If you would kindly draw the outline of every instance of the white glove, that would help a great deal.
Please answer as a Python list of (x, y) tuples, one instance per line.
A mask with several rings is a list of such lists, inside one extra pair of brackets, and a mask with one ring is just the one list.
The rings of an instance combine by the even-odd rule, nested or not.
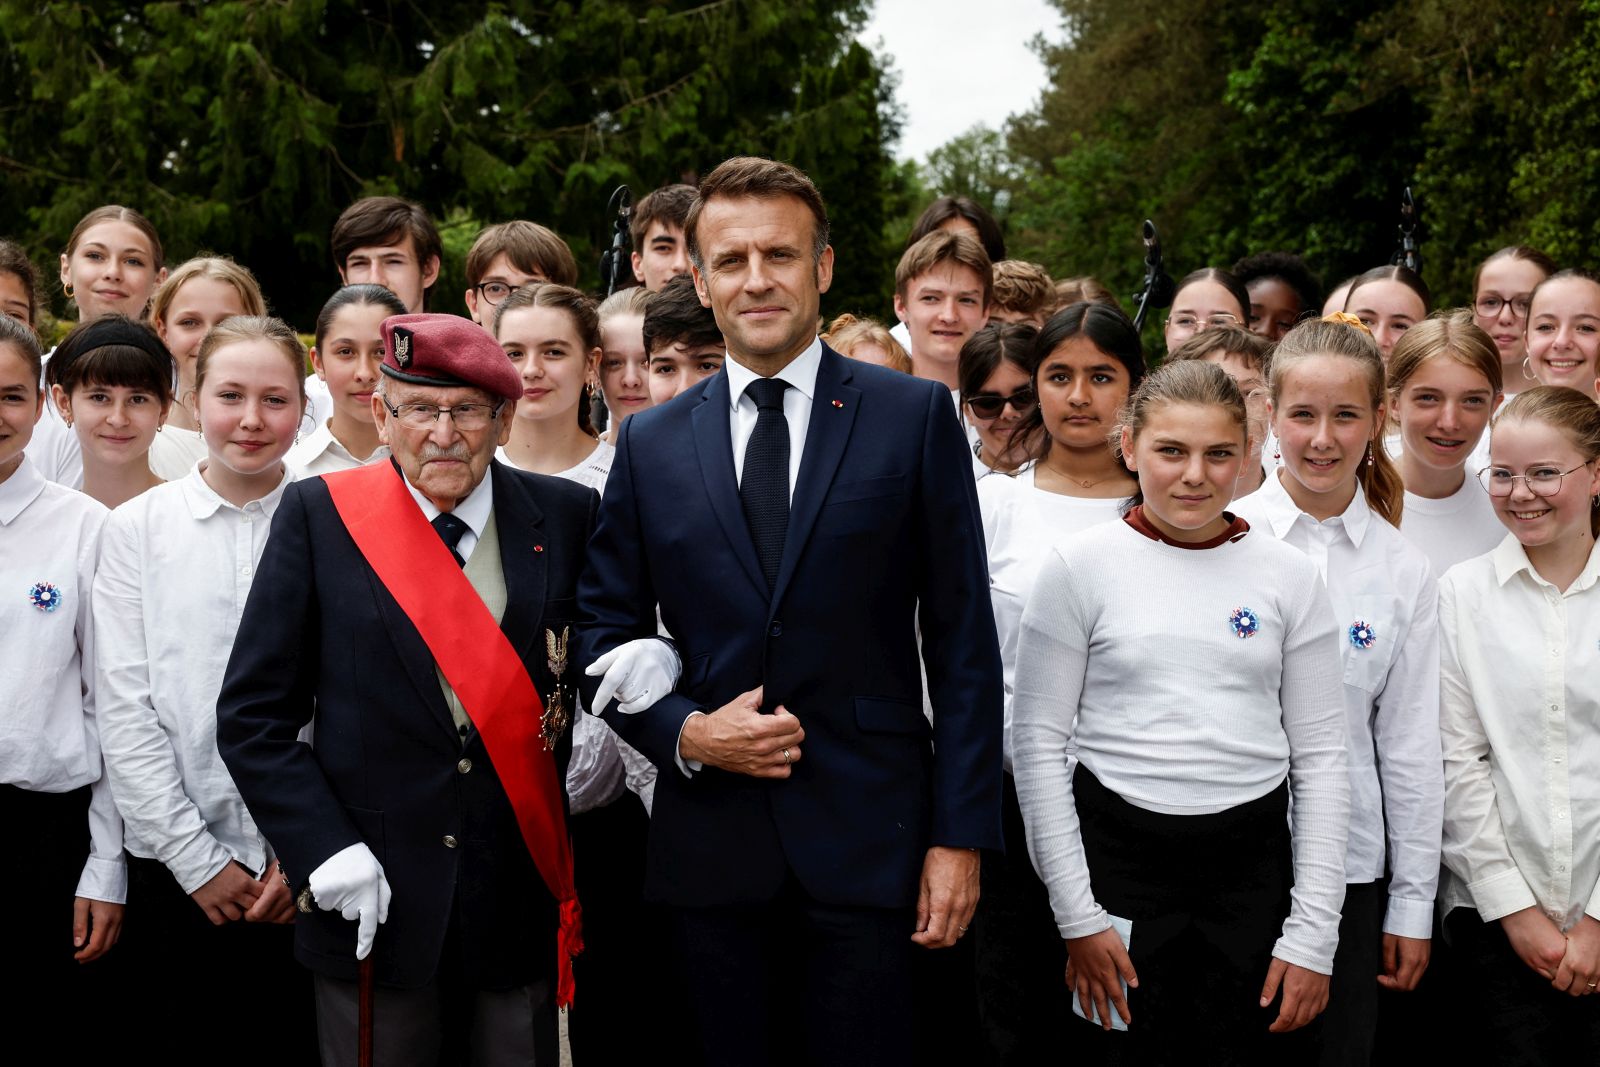
[(670, 643), (656, 638), (645, 638), (628, 642), (603, 655), (587, 668), (586, 675), (592, 677), (604, 675), (595, 694), (592, 710), (597, 714), (606, 709), (613, 698), (619, 700), (619, 711), (633, 715), (650, 707), (675, 689), (681, 672), (681, 662), (675, 649)]
[(330, 857), (310, 874), (308, 883), (317, 906), (323, 910), (338, 911), (344, 919), (358, 922), (356, 956), (358, 960), (365, 959), (372, 949), (378, 924), (386, 921), (392, 894), (381, 866), (365, 843), (356, 843)]

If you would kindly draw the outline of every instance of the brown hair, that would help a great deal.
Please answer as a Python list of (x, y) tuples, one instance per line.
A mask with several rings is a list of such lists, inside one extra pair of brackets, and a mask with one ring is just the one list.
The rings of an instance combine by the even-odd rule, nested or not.
[(711, 310), (702, 305), (691, 275), (678, 275), (670, 280), (650, 301), (643, 318), (642, 333), (647, 356), (670, 344), (681, 343), (693, 346), (725, 344), (724, 336)]
[(908, 248), (932, 233), (941, 229), (945, 223), (960, 216), (974, 227), (977, 236), (991, 262), (1006, 260), (1006, 247), (999, 224), (991, 213), (969, 196), (941, 196), (930, 203), (915, 221), (906, 242)]
[(959, 391), (963, 405), (968, 398), (981, 392), (984, 385), (1002, 363), (1009, 362), (1033, 379), (1033, 369), (1029, 361), (1032, 347), (1038, 335), (1038, 329), (1027, 323), (991, 323), (973, 334), (963, 345), (958, 360)]
[(70, 331), (57, 347), (45, 370), (46, 385), (59, 386), (69, 397), (80, 388), (99, 387), (124, 387), (146, 391), (157, 397), (163, 408), (173, 400), (174, 359), (154, 329), (146, 323), (118, 314), (109, 314), (90, 322), (79, 324)]
[(1459, 308), (1441, 312), (1409, 328), (1394, 346), (1387, 369), (1390, 396), (1398, 396), (1409, 379), (1429, 361), (1439, 357), (1448, 358), (1481, 374), (1497, 395), (1503, 390), (1502, 364), (1492, 338), (1474, 323), (1472, 308)]
[(790, 196), (800, 200), (810, 211), (814, 220), (813, 259), (819, 261), (829, 242), (829, 222), (821, 195), (807, 174), (788, 164), (757, 157), (734, 157), (720, 164), (703, 179), (685, 221), (684, 229), (689, 257), (697, 270), (704, 270), (697, 234), (698, 222), (706, 204), (715, 198), (734, 199), (748, 198), (767, 199)]
[(1056, 306), (1062, 307), (1081, 302), (1088, 302), (1104, 304), (1121, 310), (1121, 305), (1115, 296), (1103, 283), (1091, 276), (1078, 276), (1055, 282)]
[(1023, 316), (1043, 315), (1047, 316), (1056, 304), (1056, 292), (1051, 278), (1042, 266), (1027, 261), (1010, 259), (993, 263), (992, 306)]
[(1269, 372), (1274, 344), (1267, 339), (1241, 327), (1212, 327), (1196, 334), (1166, 356), (1164, 363), (1187, 361), (1204, 361), (1212, 354), (1218, 352), (1243, 357), (1251, 368), (1264, 375)]
[(0, 274), (10, 274), (16, 276), (22, 284), (28, 298), (28, 319), (25, 325), (32, 327), (37, 318), (40, 301), (37, 269), (22, 247), (10, 240), (0, 239)]
[(282, 320), (275, 317), (261, 315), (231, 316), (211, 328), (202, 340), (198, 352), (195, 373), (195, 397), (200, 395), (211, 358), (217, 351), (231, 344), (254, 341), (264, 341), (276, 347), (295, 371), (294, 377), (302, 405), (305, 401), (304, 379), (307, 365), (307, 353), (296, 332)]
[[(1562, 386), (1537, 386), (1518, 394), (1505, 404), (1492, 423), (1496, 430), (1504, 421), (1541, 422), (1562, 432), (1585, 459), (1586, 464), (1600, 460), (1600, 405), (1581, 391)], [(1591, 535), (1600, 538), (1600, 497), (1591, 501)]]
[(153, 325), (164, 324), (178, 293), (186, 283), (196, 278), (204, 278), (228, 284), (236, 290), (247, 315), (262, 316), (266, 314), (265, 302), (258, 283), (251, 271), (234, 261), (231, 257), (206, 254), (186, 261), (173, 270), (153, 294), (147, 320)]
[(16, 348), (29, 369), (29, 384), (37, 397), (42, 367), (42, 352), (38, 336), (28, 326), (9, 316), (0, 315), (0, 348), (8, 344)]
[(1432, 308), (1432, 297), (1427, 285), (1417, 273), (1402, 265), (1387, 265), (1371, 269), (1352, 279), (1345, 299), (1344, 310), (1349, 311), (1351, 307), (1350, 301), (1359, 289), (1369, 284), (1382, 281), (1396, 281), (1413, 291), (1421, 299), (1425, 317)]
[(1384, 366), (1376, 344), (1368, 331), (1330, 317), (1324, 319), (1308, 320), (1294, 327), (1278, 344), (1273, 354), (1268, 378), (1270, 395), (1275, 411), (1279, 406), (1284, 381), (1294, 366), (1312, 359), (1330, 357), (1347, 359), (1359, 365), (1367, 379), (1369, 400), (1374, 410), (1375, 426), (1367, 447), (1372, 463), (1358, 462), (1357, 479), (1370, 507), (1393, 526), (1399, 527), (1403, 505), (1404, 486), (1399, 473), (1382, 442), (1381, 434), (1385, 421), (1376, 414), (1385, 404), (1387, 390)]
[(1121, 433), (1126, 428), (1135, 442), (1147, 425), (1152, 411), (1159, 406), (1182, 403), (1220, 407), (1240, 429), (1243, 437), (1248, 438), (1248, 413), (1244, 397), (1231, 377), (1217, 365), (1196, 359), (1165, 363), (1143, 379), (1128, 398), (1110, 435), (1111, 447), (1125, 463), (1126, 458), (1121, 449)]
[(406, 306), (392, 291), (383, 286), (372, 283), (359, 283), (344, 286), (334, 292), (318, 314), (314, 328), (314, 344), (320, 352), (337, 313), (345, 307), (358, 306), (370, 306), (383, 308), (392, 316), (407, 314)]
[(685, 229), (689, 214), (697, 194), (695, 187), (687, 184), (672, 184), (654, 190), (635, 204), (628, 223), (634, 252), (644, 252), (644, 243), (651, 226), (656, 223), (681, 230)]
[(87, 230), (98, 223), (106, 221), (118, 221), (128, 223), (140, 231), (150, 242), (154, 270), (159, 271), (164, 265), (164, 251), (155, 227), (146, 217), (134, 209), (119, 205), (105, 205), (89, 212), (83, 216), (71, 232), (63, 254), (70, 258)]
[(883, 349), (887, 357), (887, 367), (908, 374), (912, 373), (911, 360), (905, 350), (882, 323), (873, 318), (860, 318), (847, 313), (839, 316), (830, 324), (822, 335), (823, 341), (842, 354), (849, 357), (855, 346), (863, 343), (876, 345)]
[(1528, 261), (1538, 267), (1547, 278), (1558, 271), (1557, 263), (1549, 256), (1541, 251), (1526, 245), (1513, 245), (1501, 248), (1492, 253), (1481, 262), (1475, 272), (1472, 290), (1475, 299), (1479, 289), (1484, 268), (1490, 263), (1505, 258)]
[(1177, 284), (1174, 293), (1174, 306), (1183, 291), (1192, 285), (1203, 282), (1211, 282), (1224, 288), (1241, 308), (1240, 325), (1248, 325), (1250, 302), (1248, 291), (1230, 271), (1215, 267), (1204, 267), (1191, 272), (1183, 277)]
[(903, 299), (907, 296), (912, 281), (944, 263), (954, 263), (972, 270), (981, 280), (985, 308), (992, 302), (994, 297), (994, 278), (992, 265), (981, 244), (967, 234), (938, 230), (919, 240), (904, 252), (896, 268), (895, 277), (895, 293)]
[(491, 262), (503, 253), (514, 268), (526, 274), (541, 275), (546, 282), (569, 287), (576, 285), (578, 276), (577, 264), (567, 243), (547, 227), (527, 220), (514, 220), (487, 227), (479, 233), (467, 254), (465, 265), (466, 280), (470, 288), (481, 282)]
[[(577, 289), (552, 283), (535, 283), (513, 291), (496, 307), (493, 322), (493, 334), (499, 341), (501, 325), (506, 315), (516, 310), (538, 308), (556, 309), (565, 312), (571, 321), (582, 348), (581, 358), (587, 363), (590, 353), (601, 346), (599, 319), (594, 301)], [(577, 418), (580, 429), (591, 436), (595, 435), (590, 419), (589, 386), (586, 380), (577, 409)]]
[(442, 242), (437, 228), (430, 216), (419, 204), (394, 196), (375, 196), (359, 199), (344, 210), (335, 222), (330, 235), (330, 247), (335, 264), (342, 273), (350, 254), (362, 247), (396, 244), (403, 237), (410, 237), (420, 267), (425, 271), (428, 260), (437, 257), (442, 259)]

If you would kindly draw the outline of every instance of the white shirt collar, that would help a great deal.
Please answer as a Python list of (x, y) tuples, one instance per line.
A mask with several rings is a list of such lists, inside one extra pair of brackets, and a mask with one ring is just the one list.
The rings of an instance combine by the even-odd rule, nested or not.
[(1281, 466), (1278, 470), (1269, 472), (1258, 492), (1262, 511), (1276, 538), (1283, 539), (1296, 522), (1303, 518), (1312, 526), (1329, 526), (1341, 528), (1354, 546), (1359, 549), (1369, 527), (1372, 515), (1363, 490), (1359, 485), (1350, 503), (1342, 514), (1321, 523), (1301, 510), (1283, 485), (1283, 479), (1291, 476)]
[(380, 444), (366, 460), (358, 460), (331, 432), (331, 420), (324, 420), (311, 435), (304, 440), (291, 454), (294, 466), (305, 468), (329, 452), (341, 461), (358, 466), (388, 457), (391, 453), (387, 445)]
[[(816, 337), (806, 349), (773, 377), (784, 381), (811, 400), (814, 396), (822, 349), (821, 337)], [(724, 365), (727, 373), (731, 408), (737, 409), (744, 394), (750, 383), (760, 376), (742, 364), (729, 353)]]
[[(493, 510), (492, 487), (493, 475), (492, 468), (486, 470), (483, 478), (470, 494), (455, 507), (453, 514), (467, 524), (476, 537), (481, 538)], [(421, 509), (425, 517), (430, 523), (441, 514), (441, 510), (431, 500), (412, 485), (402, 472), (402, 477), (408, 491)]]
[[(1528, 558), (1524, 547), (1513, 534), (1508, 533), (1496, 548), (1490, 553), (1497, 581), (1502, 587), (1519, 573), (1526, 571), (1530, 579), (1537, 585), (1552, 586), (1537, 571)], [(1592, 549), (1585, 567), (1563, 595), (1569, 596), (1587, 589), (1600, 581), (1600, 544)]]
[(296, 478), (293, 469), (285, 462), (283, 476), (271, 491), (241, 508), (227, 501), (214, 491), (204, 480), (203, 471), (210, 459), (203, 459), (178, 483), (181, 487), (185, 501), (193, 517), (197, 520), (204, 520), (223, 508), (240, 512), (255, 506), (270, 516), (275, 510), (288, 484)]
[(0, 525), (10, 525), (39, 495), (44, 489), (47, 481), (24, 452), (21, 463), (11, 476), (0, 484)]

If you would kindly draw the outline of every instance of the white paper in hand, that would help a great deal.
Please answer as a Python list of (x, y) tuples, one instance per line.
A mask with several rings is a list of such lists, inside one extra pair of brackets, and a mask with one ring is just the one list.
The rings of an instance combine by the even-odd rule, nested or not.
[[(1129, 946), (1131, 939), (1131, 920), (1108, 914), (1112, 929), (1118, 933), (1126, 950)], [(1075, 1014), (1101, 1026), (1093, 1003), (1086, 1006), (1081, 1003), (1076, 990), (1074, 990), (1072, 1008)], [(1113, 1031), (1128, 1031), (1128, 1026), (1114, 1006), (1108, 1003)], [(1128, 996), (1128, 985), (1124, 979), (1121, 983), (1124, 1001)]]

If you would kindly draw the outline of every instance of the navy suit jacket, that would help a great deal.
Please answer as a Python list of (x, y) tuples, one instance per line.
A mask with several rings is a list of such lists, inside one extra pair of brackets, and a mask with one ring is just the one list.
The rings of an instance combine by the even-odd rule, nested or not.
[[(842, 356), (824, 347), (776, 586), (769, 593), (742, 510), (733, 463), (728, 378), (720, 372), (664, 406), (635, 414), (623, 424), (580, 591), (582, 664), (629, 640), (655, 634), (657, 604), (684, 663), (678, 690), (637, 715), (605, 708), (605, 721), (660, 768), (650, 829), (648, 895), (675, 905), (737, 904), (771, 899), (791, 874), (814, 899), (847, 906), (900, 907), (916, 902), (924, 854), (930, 846), (1001, 848), (1002, 680), (971, 461), (946, 388)], [(766, 709), (784, 705), (804, 727), (803, 755), (788, 780), (761, 780), (708, 767), (686, 778), (674, 762), (683, 721), (695, 710), (711, 711), (762, 684)], [(934, 714), (931, 728), (922, 710), (918, 625)]]
[[(462, 741), (442, 694), (433, 658), (421, 636), (357, 549), (320, 478), (292, 483), (280, 503), (246, 606), (218, 702), (218, 745), (235, 783), (297, 892), (315, 868), (349, 845), (365, 841), (382, 865), (394, 895), (387, 921), (379, 928), (374, 951), (378, 982), (416, 988), (433, 978), (453, 922), (459, 974), (481, 988), (508, 988), (555, 975), (558, 910), (527, 849), (508, 799), (475, 729)], [(574, 622), (576, 585), (599, 503), (594, 491), (569, 481), (524, 473), (494, 461), (489, 472), (508, 600), (501, 627), (544, 699), (556, 684), (547, 667), (546, 628), (557, 634)], [(327, 976), (355, 979), (355, 923), (321, 909), (296, 917), (296, 957)], [(570, 753), (570, 729), (555, 750), (562, 782)], [(296, 739), (315, 712), (313, 745)], [(580, 666), (574, 658), (563, 679), (570, 685)]]

